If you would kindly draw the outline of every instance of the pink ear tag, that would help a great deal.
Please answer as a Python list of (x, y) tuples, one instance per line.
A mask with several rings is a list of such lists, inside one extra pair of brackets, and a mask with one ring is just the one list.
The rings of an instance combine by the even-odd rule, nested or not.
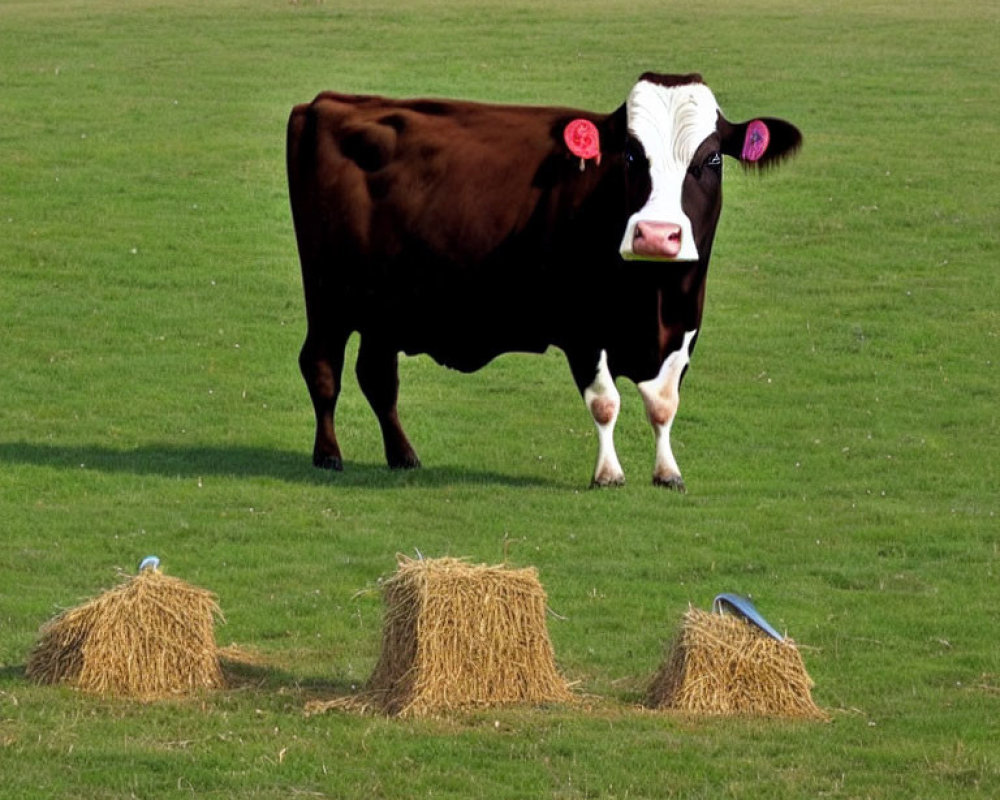
[(766, 152), (770, 139), (770, 133), (765, 123), (760, 120), (752, 120), (747, 126), (741, 157), (743, 161), (755, 162), (761, 159)]
[(580, 157), (580, 170), (584, 170), (586, 160), (594, 159), (597, 165), (600, 165), (601, 158), (599, 136), (598, 129), (594, 123), (585, 119), (579, 118), (573, 120), (567, 124), (564, 130), (564, 141), (572, 154)]

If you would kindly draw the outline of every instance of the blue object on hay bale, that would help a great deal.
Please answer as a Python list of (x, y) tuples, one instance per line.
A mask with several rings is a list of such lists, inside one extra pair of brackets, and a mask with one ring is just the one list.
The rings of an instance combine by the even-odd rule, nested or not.
[(138, 572), (142, 572), (147, 569), (158, 570), (160, 563), (158, 556), (151, 555), (146, 557), (141, 560), (138, 566)]
[(714, 612), (721, 613), (724, 605), (733, 610), (773, 638), (778, 641), (784, 641), (784, 637), (773, 628), (760, 613), (749, 599), (733, 593), (721, 593), (714, 598), (712, 606)]

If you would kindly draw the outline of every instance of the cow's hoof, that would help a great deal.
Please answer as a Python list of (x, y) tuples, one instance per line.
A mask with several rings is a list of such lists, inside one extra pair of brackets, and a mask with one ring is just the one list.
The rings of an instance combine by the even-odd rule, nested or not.
[(653, 480), (653, 485), (682, 493), (686, 493), (686, 485), (680, 475), (674, 475), (663, 477), (654, 475)]
[(329, 455), (314, 455), (313, 460), (314, 466), (320, 469), (339, 471), (343, 471), (343, 463), (341, 457)]
[(594, 478), (590, 484), (590, 488), (595, 489), (625, 486), (625, 478), (622, 476), (620, 477)]

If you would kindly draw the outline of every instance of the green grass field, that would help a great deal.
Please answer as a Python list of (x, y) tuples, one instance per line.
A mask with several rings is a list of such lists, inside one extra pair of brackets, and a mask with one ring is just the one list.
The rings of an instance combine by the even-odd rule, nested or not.
[[(1000, 605), (998, 305), (1000, 11), (995, 3), (917, 0), (905, 3), (710, 0), (699, 4), (599, 2), (183, 0), (3, 0), (0, 20), (0, 797), (948, 798), (1000, 796)], [(426, 468), (402, 475), (384, 469), (376, 424), (348, 370), (338, 418), (347, 471), (333, 476), (311, 468), (312, 410), (295, 361), (306, 327), (284, 176), (284, 126), (290, 106), (326, 89), (616, 108), (642, 71), (702, 71), (731, 120), (767, 113), (795, 121), (806, 137), (799, 157), (760, 179), (729, 168), (702, 335), (686, 381), (673, 439), (689, 492), (681, 496), (648, 486), (653, 444), (637, 392), (625, 383), (617, 440), (629, 483), (619, 490), (587, 491), (596, 447), (593, 427), (560, 353), (505, 356), (472, 377), (454, 374), (421, 357), (402, 360), (401, 416)], [(378, 653), (381, 609), (375, 581), (394, 570), (396, 552), (500, 562), (507, 546), (512, 565), (536, 565), (558, 618), (548, 621), (559, 665), (586, 698), (579, 708), (510, 709), (419, 721), (302, 712), (306, 701), (345, 693), (364, 682)], [(173, 574), (217, 592), (227, 619), (218, 638), (257, 654), (232, 691), (149, 706), (28, 683), (23, 665), (43, 621), (109, 586), (150, 552)], [(830, 724), (681, 718), (637, 707), (689, 602), (705, 608), (719, 591), (751, 593), (766, 617), (798, 640)]]

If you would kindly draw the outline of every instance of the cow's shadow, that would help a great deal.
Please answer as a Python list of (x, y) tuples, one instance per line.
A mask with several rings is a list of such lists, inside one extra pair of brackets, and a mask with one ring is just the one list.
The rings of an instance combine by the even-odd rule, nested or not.
[(454, 485), (551, 486), (554, 482), (543, 477), (509, 474), (451, 466), (426, 466), (412, 470), (391, 470), (383, 464), (346, 461), (344, 471), (321, 470), (313, 467), (308, 453), (239, 445), (224, 446), (180, 445), (167, 443), (149, 444), (130, 449), (119, 449), (98, 445), (61, 445), (26, 442), (0, 442), (0, 463), (29, 465), (69, 469), (195, 479), (208, 476), (276, 478), (287, 482), (317, 485), (390, 489), (402, 486), (435, 487)]

